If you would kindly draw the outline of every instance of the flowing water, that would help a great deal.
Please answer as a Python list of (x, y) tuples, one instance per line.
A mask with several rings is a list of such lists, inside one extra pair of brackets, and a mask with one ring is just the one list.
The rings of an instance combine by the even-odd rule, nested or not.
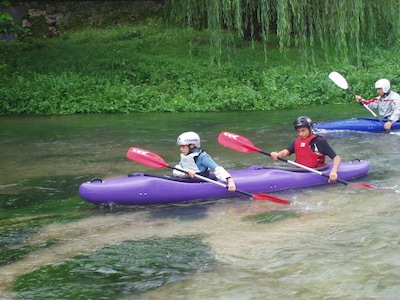
[(384, 189), (371, 189), (335, 184), (298, 190), (286, 190), (273, 195), (296, 202), (291, 207), (263, 201), (252, 201), (244, 196), (189, 203), (132, 207), (98, 207), (84, 201), (78, 195), (79, 184), (94, 177), (109, 178), (124, 176), (132, 172), (163, 174), (170, 173), (169, 169), (152, 169), (128, 160), (125, 153), (130, 146), (146, 148), (158, 154), (172, 165), (179, 160), (179, 150), (175, 143), (177, 135), (191, 129), (200, 133), (203, 148), (228, 170), (246, 167), (252, 164), (283, 165), (259, 153), (244, 154), (223, 147), (216, 142), (219, 132), (225, 130), (236, 132), (248, 138), (258, 147), (266, 151), (281, 150), (296, 137), (291, 122), (299, 115), (307, 114), (315, 121), (321, 121), (370, 115), (355, 105), (328, 105), (297, 110), (277, 111), (202, 113), (161, 113), (118, 115), (89, 115), (30, 117), (0, 117), (0, 226), (1, 230), (0, 299), (322, 299), (396, 299), (400, 291), (400, 257), (398, 231), (400, 212), (398, 153), (400, 135), (351, 132), (332, 132), (323, 134), (344, 162), (359, 158), (371, 162), (369, 175), (358, 180)]

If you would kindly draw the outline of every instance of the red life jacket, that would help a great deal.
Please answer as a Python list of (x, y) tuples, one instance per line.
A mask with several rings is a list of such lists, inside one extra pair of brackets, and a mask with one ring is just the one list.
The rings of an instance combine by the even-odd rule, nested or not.
[(296, 162), (311, 168), (321, 167), (325, 165), (325, 155), (317, 152), (315, 152), (311, 149), (310, 144), (313, 139), (318, 136), (312, 133), (307, 139), (303, 139), (299, 137), (295, 140), (294, 147), (295, 152), (296, 156)]

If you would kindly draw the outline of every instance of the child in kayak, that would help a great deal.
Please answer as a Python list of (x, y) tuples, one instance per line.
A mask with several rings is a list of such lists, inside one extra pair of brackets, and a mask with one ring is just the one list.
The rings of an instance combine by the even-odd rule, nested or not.
[(275, 160), (288, 156), (294, 153), (296, 154), (296, 162), (310, 168), (318, 168), (325, 165), (325, 157), (327, 156), (333, 159), (333, 166), (329, 175), (329, 181), (336, 181), (338, 177), (337, 172), (341, 163), (341, 159), (322, 136), (313, 134), (312, 129), (312, 120), (307, 116), (299, 116), (294, 122), (294, 128), (298, 134), (298, 138), (288, 147), (278, 152), (271, 152), (271, 158)]
[(175, 167), (188, 171), (188, 174), (179, 171), (174, 169), (173, 171), (173, 175), (179, 177), (185, 177), (194, 178), (196, 174), (207, 177), (209, 177), (209, 170), (214, 171), (215, 176), (222, 181), (227, 182), (228, 190), (233, 192), (237, 189), (235, 183), (230, 174), (221, 166), (217, 165), (211, 157), (204, 151), (199, 149), (200, 147), (200, 138), (198, 134), (194, 132), (183, 132), (177, 139), (177, 145), (179, 145), (181, 154), (181, 160)]
[(378, 109), (379, 115), (384, 118), (388, 119), (384, 126), (385, 130), (390, 130), (393, 123), (399, 120), (400, 116), (400, 96), (397, 92), (391, 91), (390, 81), (385, 78), (379, 80), (375, 83), (375, 87), (379, 96), (368, 100), (363, 100), (361, 96), (357, 95), (355, 97), (356, 101), (364, 104), (371, 109)]

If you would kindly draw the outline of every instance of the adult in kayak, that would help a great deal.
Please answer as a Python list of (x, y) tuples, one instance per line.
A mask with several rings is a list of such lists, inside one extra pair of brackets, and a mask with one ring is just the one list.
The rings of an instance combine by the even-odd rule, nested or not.
[(333, 150), (324, 137), (313, 133), (312, 128), (312, 120), (307, 116), (299, 116), (294, 122), (294, 128), (297, 132), (298, 136), (296, 140), (288, 147), (278, 152), (271, 152), (271, 158), (275, 160), (289, 156), (294, 153), (296, 154), (296, 162), (310, 168), (319, 168), (325, 165), (326, 156), (330, 157), (333, 161), (333, 166), (329, 175), (329, 181), (337, 181), (338, 176), (337, 174), (341, 161), (340, 156)]
[(215, 176), (222, 181), (227, 182), (228, 190), (233, 192), (237, 189), (235, 183), (231, 176), (223, 167), (218, 165), (205, 151), (200, 149), (200, 136), (195, 132), (183, 132), (177, 139), (177, 145), (179, 145), (181, 154), (180, 153), (181, 158), (180, 163), (174, 167), (183, 169), (187, 171), (187, 174), (174, 169), (173, 171), (173, 175), (179, 177), (185, 177), (194, 178), (196, 173), (203, 176), (209, 177), (209, 171), (212, 170)]
[(391, 90), (390, 80), (384, 78), (377, 81), (376, 80), (375, 87), (379, 96), (369, 100), (365, 100), (360, 96), (356, 94), (355, 98), (357, 102), (361, 102), (368, 106), (371, 109), (378, 109), (379, 115), (389, 120), (384, 124), (385, 130), (390, 130), (393, 123), (399, 120), (400, 116), (400, 95), (397, 93)]

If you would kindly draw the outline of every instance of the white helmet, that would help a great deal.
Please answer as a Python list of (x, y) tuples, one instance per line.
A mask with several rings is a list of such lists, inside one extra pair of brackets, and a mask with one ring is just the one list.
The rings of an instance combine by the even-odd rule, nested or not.
[(378, 89), (378, 88), (382, 88), (383, 92), (386, 93), (390, 90), (390, 81), (388, 79), (384, 78), (379, 80), (375, 83), (375, 88)]
[(198, 134), (190, 131), (191, 132), (185, 132), (180, 135), (179, 136), (177, 139), (177, 145), (187, 145), (194, 144), (198, 149), (200, 146), (200, 138)]

